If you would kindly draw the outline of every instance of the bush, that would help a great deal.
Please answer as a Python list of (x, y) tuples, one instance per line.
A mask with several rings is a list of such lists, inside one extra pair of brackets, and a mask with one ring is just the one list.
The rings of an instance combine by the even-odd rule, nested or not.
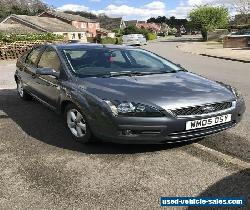
[(157, 39), (157, 35), (153, 33), (147, 33), (146, 35), (146, 39), (149, 40), (153, 40)]
[(64, 37), (60, 35), (56, 35), (51, 33), (44, 33), (42, 34), (28, 34), (24, 35), (16, 34), (0, 34), (0, 41), (4, 42), (13, 43), (11, 42), (24, 41), (31, 41), (44, 40), (49, 41), (62, 40), (63, 38)]
[(105, 37), (106, 38), (101, 38), (100, 43), (103, 44), (117, 44), (117, 38)]
[(116, 44), (121, 45), (123, 43), (122, 38), (123, 37), (117, 37), (116, 40)]
[(92, 43), (98, 42), (98, 39), (97, 39), (93, 37), (87, 37), (87, 42)]
[(176, 28), (172, 28), (169, 30), (169, 34), (167, 35), (175, 35), (177, 33), (177, 29)]

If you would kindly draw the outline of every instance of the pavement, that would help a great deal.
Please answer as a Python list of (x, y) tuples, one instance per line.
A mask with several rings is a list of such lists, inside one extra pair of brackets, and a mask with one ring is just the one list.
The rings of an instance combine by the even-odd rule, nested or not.
[(223, 48), (223, 47), (222, 43), (214, 42), (185, 42), (178, 45), (177, 46), (178, 48), (185, 52), (211, 57), (215, 57), (223, 59), (238, 61), (243, 62), (250, 63), (250, 47), (246, 48)]
[[(249, 199), (250, 191), (250, 169), (231, 164), (224, 159), (214, 155), (191, 144), (157, 145), (122, 145), (107, 143), (100, 143), (85, 145), (72, 141), (63, 123), (62, 117), (57, 115), (53, 112), (34, 100), (27, 102), (21, 101), (16, 94), (13, 78), (15, 67), (14, 61), (0, 62), (0, 209), (6, 210), (21, 209), (159, 209), (159, 197), (164, 196), (227, 196), (232, 197), (243, 196)], [(229, 83), (239, 88), (249, 104), (249, 84), (247, 80), (249, 68), (249, 64), (225, 61), (184, 53), (176, 48), (177, 42), (154, 42), (145, 47), (181, 64), (185, 67), (208, 77)], [(249, 105), (243, 122), (236, 128), (210, 137), (203, 141), (197, 142), (199, 144), (206, 144), (211, 143), (213, 148), (220, 150), (219, 145), (226, 144), (226, 149), (225, 153), (229, 154), (228, 148), (237, 151), (230, 154), (245, 161), (249, 160), (249, 139), (248, 135), (249, 121)], [(198, 209), (181, 207), (177, 209)], [(249, 209), (248, 205), (239, 209)], [(226, 207), (221, 209), (238, 209)], [(236, 142), (242, 146), (237, 147)]]

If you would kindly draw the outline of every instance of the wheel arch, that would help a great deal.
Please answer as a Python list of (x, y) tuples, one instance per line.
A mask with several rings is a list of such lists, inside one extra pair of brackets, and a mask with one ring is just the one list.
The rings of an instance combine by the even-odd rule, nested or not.
[(60, 113), (63, 114), (65, 113), (66, 107), (70, 104), (78, 105), (70, 100), (65, 100), (61, 102), (60, 109)]
[(19, 79), (17, 75), (14, 75), (15, 83), (16, 81), (16, 84)]

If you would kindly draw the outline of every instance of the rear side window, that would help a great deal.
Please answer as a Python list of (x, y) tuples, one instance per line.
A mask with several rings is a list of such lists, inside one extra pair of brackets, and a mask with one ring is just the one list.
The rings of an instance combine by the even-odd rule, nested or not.
[(25, 63), (26, 63), (32, 66), (36, 67), (36, 62), (40, 53), (42, 49), (42, 47), (38, 47), (40, 48), (36, 48), (31, 51), (26, 58)]
[(43, 53), (38, 64), (38, 67), (41, 68), (51, 68), (58, 72), (60, 72), (61, 63), (59, 58), (57, 54), (53, 49), (49, 48), (47, 48)]

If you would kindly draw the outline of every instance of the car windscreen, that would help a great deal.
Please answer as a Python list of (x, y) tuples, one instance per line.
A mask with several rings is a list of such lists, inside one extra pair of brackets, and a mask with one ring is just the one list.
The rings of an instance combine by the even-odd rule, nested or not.
[(151, 73), (149, 74), (165, 72), (164, 73), (180, 71), (182, 68), (154, 54), (144, 50), (140, 49), (116, 49), (104, 48), (100, 49), (90, 48), (85, 49), (67, 49), (63, 50), (63, 51), (75, 74), (80, 77), (95, 76), (106, 76), (115, 74), (116, 75), (127, 73), (139, 73), (144, 74)]

